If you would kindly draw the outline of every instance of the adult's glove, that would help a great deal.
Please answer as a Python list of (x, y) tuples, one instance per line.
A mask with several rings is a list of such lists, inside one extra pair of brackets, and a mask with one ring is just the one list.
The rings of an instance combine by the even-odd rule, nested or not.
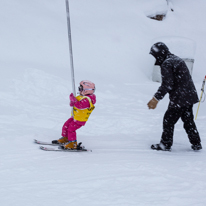
[(147, 105), (149, 109), (155, 109), (157, 105), (158, 101), (154, 96), (148, 103)]

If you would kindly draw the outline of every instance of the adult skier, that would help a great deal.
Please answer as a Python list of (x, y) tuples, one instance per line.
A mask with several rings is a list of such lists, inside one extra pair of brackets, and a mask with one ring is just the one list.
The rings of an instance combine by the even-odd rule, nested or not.
[(151, 149), (157, 150), (170, 151), (173, 144), (173, 138), (174, 126), (180, 117), (184, 124), (184, 128), (187, 134), (193, 150), (198, 150), (202, 149), (201, 140), (197, 129), (194, 120), (193, 109), (193, 105), (199, 101), (198, 99), (197, 92), (188, 69), (185, 63), (182, 59), (175, 55), (170, 53), (169, 49), (165, 44), (161, 42), (157, 42), (151, 47), (150, 54), (155, 57), (156, 60), (155, 65), (159, 65), (161, 69), (162, 83), (158, 90), (155, 94), (153, 98), (147, 104), (150, 109), (155, 109), (159, 101), (164, 98), (164, 97), (168, 92), (170, 101), (167, 110), (165, 113), (163, 120), (163, 131), (161, 139), (159, 144), (155, 144), (151, 145)]

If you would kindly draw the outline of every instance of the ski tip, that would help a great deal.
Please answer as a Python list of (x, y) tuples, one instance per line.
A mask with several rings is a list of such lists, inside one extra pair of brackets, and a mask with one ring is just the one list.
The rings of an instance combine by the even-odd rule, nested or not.
[(46, 151), (55, 151), (55, 149), (51, 148), (43, 147), (45, 146), (40, 146), (40, 149)]
[(47, 150), (47, 148), (42, 146), (38, 147), (42, 150)]
[(41, 144), (40, 141), (39, 141), (35, 139), (34, 138), (34, 143), (39, 144)]

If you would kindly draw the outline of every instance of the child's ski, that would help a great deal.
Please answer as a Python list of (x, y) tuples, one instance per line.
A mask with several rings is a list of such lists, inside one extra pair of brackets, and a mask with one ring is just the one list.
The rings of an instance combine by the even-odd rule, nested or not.
[(58, 148), (48, 147), (40, 146), (40, 150), (41, 149), (45, 151), (53, 151), (68, 152), (92, 152), (92, 150), (90, 150), (83, 148), (79, 150), (74, 149), (74, 150), (63, 149), (59, 147)]
[(92, 150), (85, 149), (83, 146), (82, 148), (77, 150), (78, 149), (70, 150), (62, 149), (59, 144), (53, 144), (50, 142), (45, 142), (34, 139), (34, 142), (37, 144), (45, 145), (56, 146), (60, 146), (57, 148), (48, 147), (40, 146), (40, 149), (47, 151), (55, 151), (70, 152), (81, 152), (85, 151), (92, 152)]
[(59, 146), (59, 144), (54, 144), (51, 142), (45, 142), (34, 139), (34, 142), (37, 144), (46, 145)]

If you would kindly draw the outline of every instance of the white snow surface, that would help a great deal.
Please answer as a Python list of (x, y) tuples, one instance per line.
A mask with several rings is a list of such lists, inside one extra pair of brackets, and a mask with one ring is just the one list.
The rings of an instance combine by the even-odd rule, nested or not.
[[(154, 58), (148, 53), (154, 41), (165, 41), (173, 53), (195, 59), (193, 71), (193, 79), (199, 95), (203, 79), (205, 75), (206, 29), (205, 24), (206, 14), (205, 10), (206, 4), (205, 0), (192, 1), (184, 0), (172, 0), (168, 3), (174, 8), (173, 13), (165, 0), (70, 0), (70, 9), (76, 88), (81, 80), (86, 79), (93, 81), (96, 85), (96, 92), (97, 100), (96, 107), (85, 127), (78, 130), (78, 141), (94, 152), (84, 153), (47, 152), (39, 149), (39, 145), (33, 143), (33, 139), (48, 141), (60, 138), (62, 125), (70, 116), (69, 95), (72, 91), (68, 44), (65, 1), (61, 0), (17, 0), (4, 1), (0, 0), (0, 59), (1, 63), (0, 76), (0, 134), (1, 147), (0, 152), (0, 206), (61, 206), (65, 205), (76, 206), (138, 206), (206, 206), (206, 200), (206, 129), (205, 125), (206, 117), (206, 103), (201, 103), (196, 124), (202, 140), (203, 150), (196, 152), (192, 151), (181, 120), (176, 124), (174, 136), (174, 144), (171, 152), (154, 151), (150, 149), (151, 144), (160, 142), (163, 116), (169, 102), (167, 94), (155, 110), (149, 110), (146, 105), (161, 84), (151, 81)], [(164, 11), (167, 17), (162, 21), (157, 21), (147, 18), (148, 14), (157, 14)], [(194, 107), (194, 115), (197, 110), (197, 103)]]

